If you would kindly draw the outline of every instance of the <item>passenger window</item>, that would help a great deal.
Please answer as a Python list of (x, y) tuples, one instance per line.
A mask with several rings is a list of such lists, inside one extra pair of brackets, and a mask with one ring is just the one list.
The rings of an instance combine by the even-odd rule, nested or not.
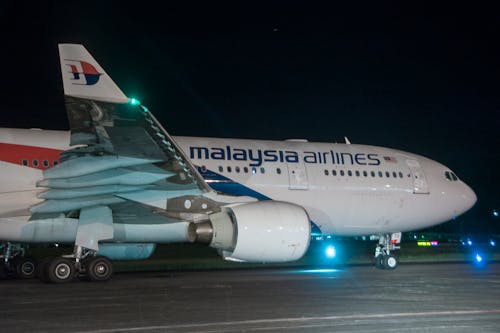
[(34, 167), (38, 167), (39, 163), (38, 164), (38, 160), (34, 160), (33, 159), (32, 164)]
[(58, 164), (59, 162), (56, 160), (54, 160), (53, 163), (54, 166)]
[(277, 174), (281, 174), (281, 169), (279, 168), (276, 169), (277, 173)]
[(363, 172), (363, 176), (366, 177), (368, 176), (368, 173), (365, 169)]
[(401, 172), (399, 172), (399, 177), (402, 178), (403, 178), (403, 173)]
[(254, 167), (252, 167), (252, 174), (256, 174), (257, 173), (257, 169)]
[(235, 168), (236, 173), (240, 173), (240, 168), (241, 167), (237, 166)]
[(325, 168), (324, 173), (327, 177), (329, 175), (329, 171), (326, 169)]
[(349, 177), (350, 176), (351, 178), (352, 174), (352, 171), (350, 170), (349, 169), (347, 173)]
[(43, 160), (42, 163), (44, 167), (48, 167), (49, 164), (47, 160)]
[(378, 171), (378, 175), (379, 177), (383, 177), (383, 172), (382, 171)]
[(344, 176), (345, 174), (344, 170), (340, 170), (340, 176)]
[(207, 170), (206, 166), (204, 165), (201, 166), (201, 171), (204, 172), (208, 171)]
[(230, 172), (228, 173), (232, 172), (232, 170), (231, 166), (227, 166), (227, 172)]
[(263, 175), (265, 173), (265, 169), (266, 168), (262, 167), (261, 166), (260, 171)]
[(355, 173), (355, 174), (358, 178), (360, 175), (360, 171), (356, 170)]
[(337, 172), (334, 168), (334, 170), (332, 170), (332, 174), (333, 176), (337, 176)]
[(222, 166), (219, 166), (218, 168), (219, 172), (223, 172), (223, 170), (224, 170)]
[(387, 178), (390, 178), (390, 172), (386, 171), (385, 174)]
[(243, 169), (244, 171), (244, 173), (248, 173), (248, 167), (245, 166)]
[(375, 177), (375, 172), (373, 171), (370, 172), (371, 176), (371, 177)]
[(22, 160), (22, 165), (24, 166), (28, 166), (28, 160)]
[(392, 174), (394, 178), (397, 178), (397, 173), (394, 171)]

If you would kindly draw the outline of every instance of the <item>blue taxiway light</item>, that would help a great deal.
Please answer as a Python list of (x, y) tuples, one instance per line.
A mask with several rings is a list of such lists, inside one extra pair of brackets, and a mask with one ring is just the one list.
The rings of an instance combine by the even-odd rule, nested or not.
[(336, 255), (336, 250), (334, 246), (328, 246), (325, 251), (326, 256), (329, 258), (334, 258)]
[(499, 213), (497, 210), (493, 210), (492, 214), (493, 214), (494, 217), (499, 217), (500, 214)]
[(471, 240), (467, 240), (467, 243), (470, 247), (472, 245), (472, 241)]
[(496, 246), (496, 242), (494, 240), (490, 240), (490, 242), (489, 242), (492, 247)]
[(475, 259), (477, 263), (481, 263), (483, 259), (481, 255), (478, 253), (477, 253), (475, 257)]

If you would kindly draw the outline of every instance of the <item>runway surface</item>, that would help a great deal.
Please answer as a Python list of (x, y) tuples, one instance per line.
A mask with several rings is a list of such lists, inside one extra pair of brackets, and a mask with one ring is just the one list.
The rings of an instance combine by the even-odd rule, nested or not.
[(254, 332), (402, 332), (409, 331), (450, 332), (498, 332), (500, 325), (500, 264), (496, 263), (480, 269), (464, 264), (401, 265), (394, 271), (378, 270), (370, 266), (318, 270), (276, 269), (200, 271), (118, 274), (108, 283), (77, 282), (63, 285), (44, 284), (36, 280), (25, 281), (15, 280), (0, 281), (0, 313), (2, 332), (235, 332), (239, 331)]

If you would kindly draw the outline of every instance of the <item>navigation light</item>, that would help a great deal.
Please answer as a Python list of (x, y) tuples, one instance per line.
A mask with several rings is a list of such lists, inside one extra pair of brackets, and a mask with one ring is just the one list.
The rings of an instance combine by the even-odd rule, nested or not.
[(132, 105), (139, 105), (141, 104), (139, 100), (135, 98), (130, 98), (129, 103)]

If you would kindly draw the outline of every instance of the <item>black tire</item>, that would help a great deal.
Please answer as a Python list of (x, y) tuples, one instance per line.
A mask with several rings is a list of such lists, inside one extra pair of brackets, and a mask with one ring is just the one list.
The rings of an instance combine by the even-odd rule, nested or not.
[(24, 258), (19, 258), (15, 260), (14, 267), (17, 277), (18, 277), (22, 279), (29, 279), (34, 278), (37, 274), (37, 263), (35, 259), (31, 257), (26, 257)]
[(103, 256), (98, 256), (87, 259), (85, 262), (85, 267), (86, 273), (88, 280), (93, 281), (106, 281), (110, 279), (113, 273), (113, 266), (110, 260)]
[(381, 254), (375, 258), (375, 267), (378, 269), (383, 269), (385, 268), (384, 261), (384, 256)]
[(392, 270), (396, 268), (398, 264), (398, 262), (397, 260), (394, 256), (390, 255), (389, 255), (384, 257), (384, 266), (386, 269), (390, 269)]
[(8, 275), (8, 270), (4, 262), (3, 263), (3, 258), (0, 258), (0, 280), (2, 280), (7, 279)]
[(45, 257), (47, 258), (43, 258), (39, 263), (37, 269), (37, 276), (40, 280), (41, 281), (46, 283), (50, 282), (48, 276), (48, 271), (47, 273), (48, 266), (50, 263), (54, 258), (52, 257)]
[(73, 281), (76, 271), (75, 262), (70, 259), (62, 257), (56, 257), (46, 266), (47, 276), (48, 280), (53, 283), (67, 283)]

